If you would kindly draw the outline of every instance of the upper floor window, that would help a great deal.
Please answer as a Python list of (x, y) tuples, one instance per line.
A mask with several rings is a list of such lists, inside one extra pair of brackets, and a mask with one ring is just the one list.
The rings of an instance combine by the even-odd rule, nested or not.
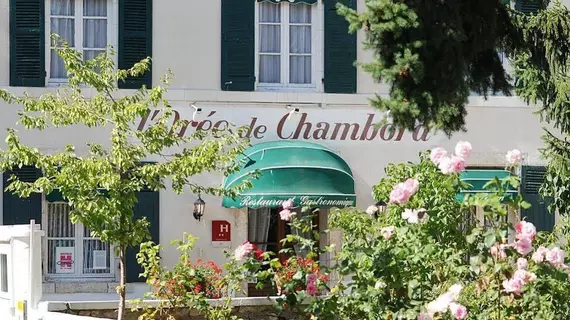
[(49, 0), (49, 32), (47, 33), (48, 41), (51, 45), (49, 52), (49, 57), (45, 60), (49, 63), (48, 72), (48, 79), (53, 82), (57, 82), (66, 81), (67, 75), (63, 61), (54, 49), (52, 41), (49, 38), (51, 34), (55, 33), (68, 43), (70, 47), (82, 53), (85, 60), (93, 59), (105, 50), (108, 44), (111, 44), (116, 32), (116, 26), (110, 23), (113, 15), (113, 0)]
[(257, 68), (257, 81), (259, 87), (316, 87), (316, 72), (317, 66), (316, 43), (317, 35), (316, 31), (317, 11), (317, 4), (295, 3), (275, 3), (267, 1), (258, 2), (257, 13), (257, 50), (256, 54)]

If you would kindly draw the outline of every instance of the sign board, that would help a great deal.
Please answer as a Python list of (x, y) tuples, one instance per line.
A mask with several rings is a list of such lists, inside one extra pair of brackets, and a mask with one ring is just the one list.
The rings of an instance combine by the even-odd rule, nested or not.
[(55, 259), (56, 261), (56, 273), (60, 274), (63, 273), (74, 273), (74, 259), (75, 247), (56, 247), (55, 253), (56, 255)]
[(228, 221), (222, 220), (212, 220), (212, 246), (217, 247), (222, 247), (231, 246), (231, 225)]

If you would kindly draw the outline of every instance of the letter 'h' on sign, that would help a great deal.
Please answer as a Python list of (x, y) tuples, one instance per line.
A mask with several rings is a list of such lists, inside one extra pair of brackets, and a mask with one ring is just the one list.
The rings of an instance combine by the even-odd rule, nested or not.
[(230, 242), (231, 240), (231, 224), (228, 222), (224, 220), (213, 220), (212, 223), (212, 242)]

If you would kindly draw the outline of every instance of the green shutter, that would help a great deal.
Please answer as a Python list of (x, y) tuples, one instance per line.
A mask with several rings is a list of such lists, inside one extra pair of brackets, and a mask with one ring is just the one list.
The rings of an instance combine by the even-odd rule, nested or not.
[(225, 91), (254, 91), (255, 76), (254, 66), (255, 54), (254, 49), (255, 1), (231, 0), (222, 0), (221, 6), (222, 10), (221, 41), (221, 89)]
[[(139, 219), (145, 216), (150, 223), (149, 232), (151, 236), (151, 240), (157, 244), (159, 244), (159, 191), (142, 191), (137, 193), (137, 202), (134, 209), (134, 218)], [(144, 278), (138, 277), (143, 270), (136, 260), (136, 255), (139, 251), (139, 248), (128, 248), (126, 255), (126, 264), (127, 282), (131, 283), (134, 282), (145, 282)]]
[(324, 88), (326, 93), (355, 93), (357, 89), (356, 82), (357, 70), (354, 64), (357, 58), (357, 38), (356, 33), (349, 34), (349, 24), (343, 16), (338, 15), (336, 7), (337, 2), (342, 3), (356, 10), (356, 0), (324, 0), (325, 20), (324, 43)]
[(549, 199), (543, 199), (539, 193), (540, 186), (542, 185), (546, 171), (545, 167), (529, 166), (523, 166), (522, 171), (521, 192), (524, 200), (531, 204), (531, 208), (521, 210), (521, 217), (533, 223), (539, 231), (552, 231), (555, 221), (554, 216), (548, 210)]
[(542, 5), (541, 0), (517, 0), (515, 3), (515, 9), (524, 13), (530, 14), (533, 13), (537, 13), (541, 7)]
[[(119, 34), (118, 65), (119, 69), (128, 69), (141, 60), (152, 56), (152, 0), (119, 0)], [(128, 89), (139, 89), (144, 85), (150, 88), (152, 85), (152, 73), (149, 69), (144, 75), (136, 77), (128, 77), (125, 81), (118, 84), (119, 88)]]
[(16, 175), (21, 181), (28, 182), (33, 182), (42, 175), (40, 170), (34, 167), (22, 167), (9, 172), (3, 173), (3, 225), (29, 224), (31, 219), (34, 219), (37, 224), (41, 224), (42, 216), (42, 196), (38, 193), (33, 193), (27, 198), (22, 198), (5, 190), (9, 183), (9, 179), (12, 175)]
[(45, 33), (44, 12), (45, 0), (10, 0), (10, 86), (42, 87), (45, 85)]

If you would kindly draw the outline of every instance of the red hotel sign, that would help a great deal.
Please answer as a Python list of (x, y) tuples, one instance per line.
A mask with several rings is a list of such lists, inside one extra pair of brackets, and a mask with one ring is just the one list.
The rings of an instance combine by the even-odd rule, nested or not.
[(216, 242), (227, 241), (227, 242), (231, 241), (231, 224), (228, 222), (224, 220), (213, 220), (212, 223), (212, 241)]

